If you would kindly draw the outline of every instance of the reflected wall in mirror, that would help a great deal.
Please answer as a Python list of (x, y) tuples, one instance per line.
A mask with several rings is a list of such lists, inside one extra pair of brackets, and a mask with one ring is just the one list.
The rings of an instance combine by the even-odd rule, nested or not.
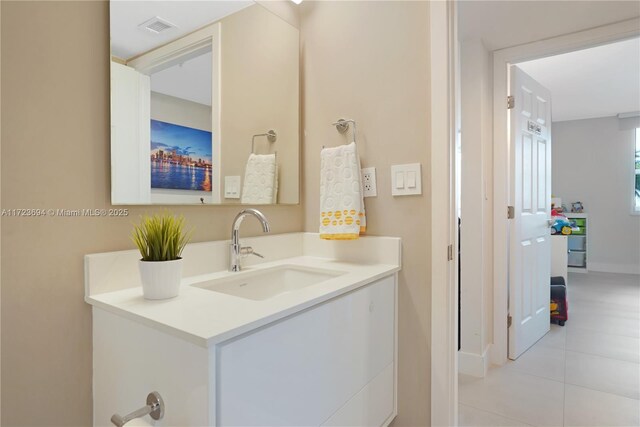
[(241, 1), (111, 1), (111, 179), (113, 204), (297, 204), (299, 200), (299, 31), (257, 3)]

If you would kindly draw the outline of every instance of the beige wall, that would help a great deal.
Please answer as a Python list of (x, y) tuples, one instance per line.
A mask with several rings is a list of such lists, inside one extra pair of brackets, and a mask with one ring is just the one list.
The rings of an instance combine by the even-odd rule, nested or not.
[[(279, 168), (278, 203), (299, 203), (300, 142), (299, 121), (299, 30), (259, 5), (253, 5), (221, 20), (221, 144), (222, 152), (221, 183), (226, 175), (239, 176), (244, 180), (244, 173), (251, 146), (252, 135), (265, 133), (270, 129), (277, 131), (277, 140), (270, 144), (264, 136), (255, 139), (255, 152), (261, 154), (277, 152)], [(238, 200), (226, 199), (226, 203)]]
[[(108, 2), (19, 2), (1, 1), (1, 76), (2, 96), (1, 151), (2, 208), (109, 208), (110, 183), (109, 114), (109, 30)], [(128, 237), (132, 223), (141, 213), (157, 211), (162, 207), (131, 207), (128, 218), (2, 217), (1, 264), (2, 426), (87, 426), (91, 424), (91, 311), (83, 301), (83, 254), (134, 248)], [(229, 227), (237, 207), (171, 207), (172, 212), (184, 213), (189, 223), (196, 227), (195, 241), (228, 238)], [(274, 233), (302, 230), (303, 217), (301, 206), (264, 207)], [(258, 224), (247, 220), (245, 235), (260, 233)], [(113, 408), (122, 412), (128, 408)]]
[(300, 20), (299, 7), (290, 0), (256, 0), (257, 3), (269, 10), (296, 28), (300, 29)]
[[(301, 23), (303, 70), (303, 121), (305, 138), (303, 151), (305, 230), (317, 232), (319, 220), (319, 153), (322, 145), (333, 146), (347, 142), (330, 123), (341, 117), (356, 119), (358, 128), (358, 144), (363, 167), (372, 166), (377, 168), (378, 197), (366, 199), (368, 234), (398, 236), (403, 239), (403, 268), (400, 273), (399, 296), (399, 413), (394, 425), (420, 426), (429, 425), (430, 409), (430, 331), (429, 234), (430, 208), (428, 198), (429, 152), (429, 32), (428, 4), (424, 2), (304, 2), (301, 6)], [(422, 162), (424, 195), (393, 198), (390, 193), (390, 164)]]
[(212, 110), (210, 106), (183, 99), (152, 91), (150, 94), (150, 115), (151, 119), (207, 131), (211, 132), (212, 124), (211, 116)]

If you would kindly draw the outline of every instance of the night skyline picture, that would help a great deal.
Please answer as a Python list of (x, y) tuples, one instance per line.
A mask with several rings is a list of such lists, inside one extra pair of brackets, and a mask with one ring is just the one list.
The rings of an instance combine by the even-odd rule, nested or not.
[(212, 185), (211, 179), (212, 157), (212, 133), (207, 131), (192, 128), (151, 119), (151, 188), (166, 189), (204, 191), (211, 191)]

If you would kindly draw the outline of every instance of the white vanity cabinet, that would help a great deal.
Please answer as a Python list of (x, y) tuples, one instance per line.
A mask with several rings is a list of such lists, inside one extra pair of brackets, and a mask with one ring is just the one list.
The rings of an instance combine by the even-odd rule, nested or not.
[(142, 404), (147, 393), (154, 390), (163, 396), (166, 406), (165, 418), (155, 424), (165, 426), (282, 426), (345, 426), (380, 426), (389, 424), (396, 414), (397, 278), (395, 273), (279, 320), (205, 348), (173, 334), (156, 329), (94, 307), (94, 425), (109, 425), (109, 419), (115, 410), (123, 413), (136, 409), (131, 403), (138, 401)]

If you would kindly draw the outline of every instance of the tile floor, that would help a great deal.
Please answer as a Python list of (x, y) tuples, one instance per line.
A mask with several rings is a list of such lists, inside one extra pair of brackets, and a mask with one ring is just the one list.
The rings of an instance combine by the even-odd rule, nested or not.
[(591, 272), (587, 274), (570, 273), (568, 281), (569, 307), (569, 319), (564, 327), (551, 324), (551, 331), (517, 360), (500, 367), (492, 368), (484, 379), (461, 375), (459, 379), (459, 426), (466, 426), (636, 426), (640, 425), (640, 276)]

